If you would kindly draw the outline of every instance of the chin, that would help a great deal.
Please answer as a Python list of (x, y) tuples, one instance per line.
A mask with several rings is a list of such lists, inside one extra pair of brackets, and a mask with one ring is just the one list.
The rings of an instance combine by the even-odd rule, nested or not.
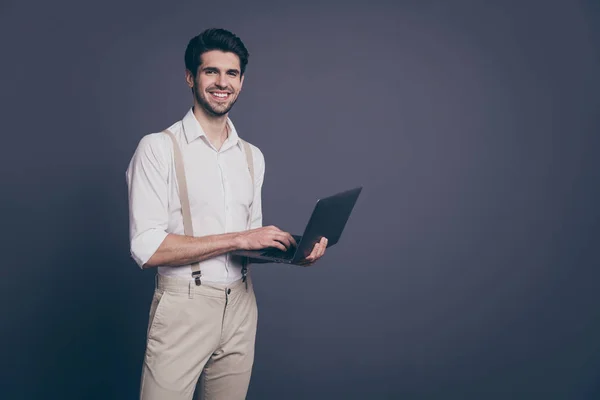
[(215, 116), (223, 116), (227, 114), (230, 110), (226, 108), (224, 109), (218, 109), (212, 108), (208, 111)]
[(223, 115), (230, 111), (230, 110), (232, 106), (231, 104), (225, 104), (227, 105), (220, 104), (216, 106), (212, 104), (211, 105), (211, 111), (214, 113)]

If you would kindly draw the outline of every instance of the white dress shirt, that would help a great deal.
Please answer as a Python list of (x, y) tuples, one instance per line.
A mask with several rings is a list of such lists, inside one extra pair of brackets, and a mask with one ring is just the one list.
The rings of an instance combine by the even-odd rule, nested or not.
[[(191, 108), (183, 119), (168, 128), (177, 138), (183, 154), (194, 233), (196, 237), (242, 231), (262, 226), (261, 193), (265, 169), (264, 156), (258, 148), (252, 145), (255, 180), (251, 182), (246, 156), (233, 123), (228, 118), (229, 135), (219, 151), (211, 145)], [(140, 267), (147, 262), (159, 247), (168, 233), (184, 235), (184, 229), (171, 140), (167, 134), (160, 132), (146, 135), (140, 141), (126, 171), (126, 177), (129, 193), (130, 247), (132, 257)], [(225, 254), (200, 263), (203, 282), (229, 283), (241, 278), (241, 258)], [(175, 267), (158, 267), (158, 273), (165, 275), (191, 279), (191, 265)]]

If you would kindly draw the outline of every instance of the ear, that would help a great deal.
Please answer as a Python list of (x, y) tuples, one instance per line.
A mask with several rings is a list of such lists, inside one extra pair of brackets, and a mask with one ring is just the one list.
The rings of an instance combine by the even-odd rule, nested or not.
[(239, 90), (241, 91), (243, 86), (245, 75), (242, 75), (241, 77), (240, 84), (240, 88)]
[(188, 70), (186, 69), (185, 73), (187, 85), (191, 88), (193, 88), (195, 84), (195, 80), (193, 75), (190, 70)]

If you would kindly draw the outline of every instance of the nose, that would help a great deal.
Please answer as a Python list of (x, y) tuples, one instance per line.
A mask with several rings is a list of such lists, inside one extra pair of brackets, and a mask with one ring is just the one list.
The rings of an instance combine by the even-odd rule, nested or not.
[(217, 80), (216, 85), (219, 89), (226, 89), (228, 86), (228, 80), (226, 74), (220, 74)]

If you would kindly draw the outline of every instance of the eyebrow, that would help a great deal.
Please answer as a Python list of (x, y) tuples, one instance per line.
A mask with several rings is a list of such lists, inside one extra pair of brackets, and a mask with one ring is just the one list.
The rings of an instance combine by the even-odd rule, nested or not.
[[(202, 71), (210, 71), (219, 72), (219, 69), (215, 67), (204, 67), (203, 66)], [(227, 73), (234, 72), (240, 75), (240, 71), (237, 69), (229, 69), (226, 71)]]

